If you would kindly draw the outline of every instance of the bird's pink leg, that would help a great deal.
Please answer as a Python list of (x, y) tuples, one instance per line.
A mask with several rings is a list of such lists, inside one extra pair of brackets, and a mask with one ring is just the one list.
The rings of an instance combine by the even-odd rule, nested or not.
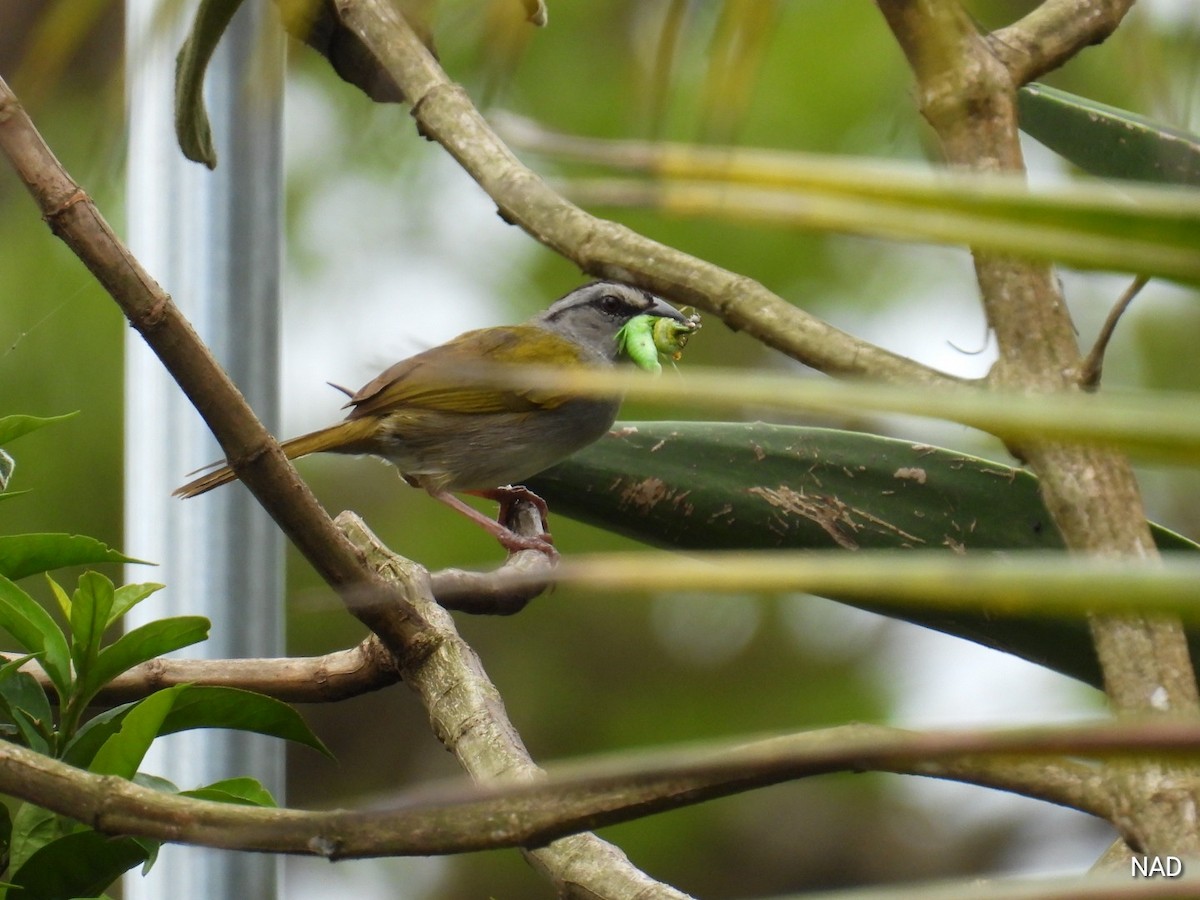
[[(499, 520), (494, 520), (473, 508), (448, 491), (428, 491), (430, 495), (471, 519), (493, 535), (502, 546), (510, 552), (525, 550), (537, 550), (545, 554), (552, 560), (557, 560), (559, 555), (553, 544), (552, 536), (545, 530), (547, 510), (545, 502), (535, 494), (522, 487), (507, 487), (484, 491), (470, 491), (471, 494), (500, 502), (501, 508)], [(537, 508), (542, 521), (543, 534), (535, 537), (526, 537), (518, 534), (505, 526), (512, 504), (523, 499), (529, 501)]]

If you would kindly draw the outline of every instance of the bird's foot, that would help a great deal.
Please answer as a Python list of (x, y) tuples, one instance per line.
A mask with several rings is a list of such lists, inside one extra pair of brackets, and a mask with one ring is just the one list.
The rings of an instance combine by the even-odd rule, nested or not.
[(518, 503), (524, 501), (534, 506), (540, 517), (542, 531), (544, 536), (549, 537), (548, 520), (548, 507), (545, 501), (538, 495), (524, 486), (516, 485), (507, 485), (477, 494), (496, 501), (500, 504), (497, 520), (507, 527), (511, 519), (514, 506)]
[[(467, 492), (474, 495), (498, 501), (501, 505), (498, 520), (493, 520), (467, 505), (447, 491), (431, 492), (434, 497), (458, 510), (475, 521), (493, 535), (502, 546), (511, 553), (527, 550), (541, 551), (551, 562), (557, 562), (559, 555), (547, 527), (547, 508), (544, 500), (524, 487), (505, 486), (501, 488)], [(523, 501), (529, 503), (538, 514), (537, 526), (530, 522), (521, 527), (522, 510), (517, 505)], [(531, 533), (536, 528), (540, 528), (540, 534), (522, 534), (518, 530)]]
[(510, 529), (506, 528), (496, 534), (497, 540), (510, 554), (526, 550), (534, 550), (542, 553), (552, 562), (557, 562), (561, 556), (553, 544), (553, 538), (547, 531), (537, 536), (527, 536), (521, 535)]
[[(510, 553), (528, 549), (535, 549), (546, 554), (551, 561), (557, 561), (559, 554), (553, 543), (553, 538), (548, 529), (548, 508), (544, 500), (534, 492), (522, 486), (507, 485), (487, 492), (482, 492), (484, 496), (497, 501), (500, 505), (497, 518), (498, 523), (507, 531), (507, 536), (500, 537), (500, 542)], [(541, 533), (536, 535), (521, 534), (516, 530), (520, 525), (520, 503), (528, 503), (537, 512)]]

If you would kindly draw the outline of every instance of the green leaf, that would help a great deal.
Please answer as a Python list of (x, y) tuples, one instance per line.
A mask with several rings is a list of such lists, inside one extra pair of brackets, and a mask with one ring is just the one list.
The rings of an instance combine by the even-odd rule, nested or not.
[(58, 605), (60, 610), (67, 621), (70, 621), (71, 615), (71, 598), (61, 586), (46, 572), (44, 576)]
[(94, 716), (81, 726), (74, 735), (69, 737), (61, 755), (63, 761), (78, 768), (88, 769), (96, 754), (109, 738), (119, 732), (125, 716), (134, 706), (136, 702), (129, 702), (103, 711)]
[[(172, 707), (165, 715), (158, 732), (162, 735), (198, 728), (224, 728), (246, 731), (284, 739), (311, 747), (327, 755), (331, 755), (296, 710), (282, 702), (266, 696), (233, 688), (196, 685), (183, 685), (170, 689), (177, 691)], [(125, 719), (137, 704), (131, 703), (111, 709), (99, 714), (84, 724), (65, 747), (63, 760), (75, 766), (91, 769), (101, 747), (122, 730)]]
[(116, 591), (113, 605), (108, 618), (109, 627), (116, 622), (135, 606), (142, 601), (163, 588), (164, 585), (156, 583), (140, 583), (120, 586)]
[(45, 533), (0, 536), (0, 575), (15, 581), (33, 574), (73, 565), (94, 565), (104, 563), (129, 563), (150, 564), (123, 555), (97, 540), (86, 536), (63, 534)]
[(77, 678), (86, 684), (100, 651), (100, 645), (109, 620), (109, 613), (114, 603), (114, 588), (110, 580), (96, 572), (86, 572), (81, 576), (71, 604), (71, 651)]
[(113, 775), (128, 779), (133, 777), (152, 742), (162, 731), (164, 721), (181, 693), (187, 689), (187, 685), (177, 685), (156, 692), (132, 705), (125, 713), (115, 734), (111, 734), (96, 753), (88, 768), (92, 773)]
[(237, 777), (216, 782), (197, 789), (179, 792), (184, 796), (221, 802), (272, 808), (276, 807), (277, 803), (268, 790), (258, 780), (247, 777)]
[(32, 598), (6, 577), (0, 575), (0, 627), (9, 632), (25, 651), (40, 655), (43, 667), (60, 695), (64, 697), (68, 695), (72, 678), (70, 664), (70, 652), (64, 634), (48, 613)]
[(179, 788), (171, 781), (163, 777), (142, 771), (139, 771), (132, 779), (134, 783), (147, 788), (165, 793), (176, 794), (180, 793)]
[(18, 673), (21, 667), (31, 660), (36, 659), (38, 654), (29, 654), (14, 658), (10, 658), (4, 657), (8, 660), (2, 665), (0, 665), (0, 683), (7, 679), (12, 677)]
[(32, 654), (10, 660), (0, 667), (0, 739), (15, 741), (40, 753), (50, 754), (55, 740), (52, 713), (44, 690), (31, 674), (19, 672), (22, 665), (36, 657)]
[(203, 85), (206, 68), (220, 39), (240, 5), (242, 0), (201, 0), (192, 28), (176, 59), (175, 122), (176, 134), (182, 151), (187, 158), (202, 163), (211, 169), (216, 167), (217, 157), (211, 134), (211, 128), (203, 100)]
[[(942, 549), (954, 553), (1020, 549), (1061, 549), (1062, 542), (1039, 496), (1037, 479), (1022, 470), (948, 450), (861, 433), (755, 423), (636, 422), (618, 426), (605, 438), (527, 483), (556, 511), (656, 545), (680, 549)], [(950, 612), (855, 600), (855, 606), (906, 620), (1008, 652), (1097, 685), (1101, 677), (1086, 622), (1082, 620), (1000, 617), (971, 612)], [(1152, 530), (1161, 549), (1194, 551), (1200, 547), (1157, 525)]]
[(71, 900), (82, 897), (95, 897), (106, 889), (125, 872), (147, 860), (147, 852), (136, 839), (126, 837), (112, 838), (89, 829), (66, 835), (46, 844), (31, 855), (9, 880), (22, 891), (15, 896), (40, 900)]
[(655, 176), (651, 178), (591, 178), (567, 182), (566, 197), (584, 205), (649, 208), (674, 216), (701, 216), (761, 222), (773, 226), (980, 248), (1026, 258), (1058, 261), (1085, 270), (1124, 271), (1200, 283), (1200, 192), (1190, 188), (1167, 188), (1127, 182), (1114, 191), (1110, 182), (1078, 182), (1034, 188), (1015, 174), (930, 171), (916, 166), (768, 151), (644, 142), (579, 141), (555, 154), (579, 161), (603, 163)]
[(18, 870), (38, 849), (74, 830), (78, 826), (73, 821), (30, 803), (22, 803), (18, 808), (12, 822), (12, 837), (10, 859), (10, 872)]
[(1018, 96), (1021, 129), (1041, 143), (1092, 175), (1160, 183), (1200, 186), (1200, 137), (1153, 121), (1139, 115), (1040, 84), (1034, 83), (1022, 88)]
[(50, 754), (53, 739), (54, 725), (51, 708), (43, 688), (33, 676), (27, 673), (10, 670), (0, 684), (0, 710), (16, 727), (24, 745), (40, 753)]
[(46, 426), (73, 418), (78, 412), (74, 412), (63, 415), (50, 417), (40, 417), (25, 415), (12, 415), (0, 417), (0, 446), (7, 445), (17, 438)]
[(12, 839), (13, 824), (11, 814), (8, 807), (4, 804), (0, 804), (0, 860), (8, 860), (10, 851)]
[(152, 621), (136, 628), (120, 637), (117, 641), (100, 651), (94, 665), (80, 684), (78, 692), (82, 698), (79, 702), (85, 703), (107, 682), (136, 665), (207, 639), (210, 623), (208, 619), (198, 616), (183, 616)]
[(227, 728), (278, 737), (310, 747), (328, 756), (333, 755), (311, 730), (297, 711), (286, 703), (264, 695), (229, 687), (192, 685), (176, 703), (164, 724), (163, 734), (197, 728), (212, 727)]

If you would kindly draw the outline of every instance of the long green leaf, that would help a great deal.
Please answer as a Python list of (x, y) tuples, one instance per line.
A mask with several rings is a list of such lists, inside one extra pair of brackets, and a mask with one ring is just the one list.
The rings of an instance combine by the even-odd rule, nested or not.
[(96, 754), (108, 739), (119, 731), (124, 718), (135, 705), (136, 701), (107, 709), (98, 713), (81, 726), (66, 744), (61, 755), (63, 761), (78, 768), (88, 769)]
[(215, 686), (193, 685), (178, 700), (163, 724), (163, 734), (198, 728), (219, 727), (251, 732), (281, 738), (310, 747), (328, 756), (330, 752), (311, 730), (297, 711), (287, 704), (268, 696), (234, 688)]
[[(1025, 549), (1060, 549), (1063, 545), (1039, 496), (1036, 478), (1022, 470), (951, 451), (872, 435), (817, 428), (733, 423), (638, 422), (620, 425), (604, 439), (528, 483), (555, 511), (664, 547), (684, 549), (941, 549), (955, 553)], [(854, 605), (907, 620), (1008, 652), (1098, 685), (1101, 677), (1086, 624), (1082, 619), (996, 618), (981, 612), (950, 612), (859, 600)], [(1164, 550), (1195, 551), (1198, 547), (1166, 529), (1154, 527), (1155, 539)]]
[(0, 574), (0, 627), (9, 632), (21, 645), (23, 649), (31, 653), (40, 655), (44, 669), (61, 696), (67, 696), (71, 680), (70, 652), (65, 635), (48, 613), (31, 597), (6, 577)]
[(980, 176), (976, 185), (955, 176), (931, 177), (925, 186), (863, 166), (860, 179), (875, 185), (804, 188), (750, 186), (731, 181), (673, 178), (658, 182), (611, 179), (574, 180), (564, 186), (564, 194), (580, 205), (658, 209), (668, 215), (764, 223), (768, 225), (879, 238), (981, 248), (1018, 257), (1060, 262), (1084, 270), (1129, 272), (1200, 284), (1200, 195), (1193, 190), (1154, 190), (1129, 183), (1114, 200), (1114, 191), (1076, 184), (1040, 192), (998, 176)]
[(128, 837), (112, 838), (90, 829), (63, 836), (46, 844), (31, 855), (10, 880), (21, 891), (14, 896), (42, 900), (70, 900), (81, 897), (96, 897), (125, 872), (147, 860), (147, 852), (137, 840)]
[(22, 803), (13, 817), (11, 853), (9, 861), (10, 871), (18, 871), (29, 858), (40, 848), (74, 830), (77, 823), (30, 803)]
[(1018, 95), (1021, 129), (1089, 174), (1101, 177), (1200, 186), (1200, 137), (1153, 121), (1139, 115), (1040, 84), (1033, 83), (1023, 88)]
[(33, 574), (73, 565), (95, 565), (103, 563), (133, 563), (150, 564), (124, 555), (93, 538), (77, 535), (49, 533), (0, 536), (0, 575), (15, 581)]
[(71, 603), (71, 650), (77, 678), (86, 683), (99, 654), (102, 639), (108, 624), (109, 616), (114, 600), (114, 588), (111, 581), (97, 572), (86, 572), (81, 576)]
[(44, 577), (53, 595), (58, 606), (64, 617), (69, 621), (71, 616), (71, 598), (61, 586), (46, 572)]
[(25, 415), (12, 415), (0, 417), (0, 446), (6, 445), (20, 437), (46, 426), (67, 420), (78, 414), (73, 412), (67, 414), (49, 417), (41, 417)]
[(203, 87), (205, 71), (220, 39), (243, 0), (202, 0), (198, 9), (190, 32), (177, 57), (176, 65), (175, 114), (176, 135), (182, 151), (187, 158), (202, 163), (211, 169), (216, 168), (217, 158), (209, 122), (203, 99)]
[(222, 802), (272, 808), (277, 806), (276, 801), (267, 789), (257, 780), (249, 777), (237, 777), (216, 782), (197, 789), (179, 792), (183, 796)]
[(16, 728), (25, 746), (44, 754), (50, 752), (54, 726), (50, 705), (43, 687), (29, 673), (13, 672), (0, 683), (0, 709)]
[(124, 585), (116, 589), (113, 605), (108, 615), (108, 625), (112, 625), (122, 617), (135, 606), (164, 587), (164, 585), (156, 583), (141, 583)]
[[(329, 756), (329, 752), (294, 709), (278, 700), (254, 693), (226, 687), (191, 685), (180, 695), (160, 726), (160, 735), (198, 728), (226, 728), (253, 732), (296, 742), (313, 748)], [(102, 745), (121, 729), (123, 721), (135, 705), (131, 703), (102, 712), (83, 725), (65, 749), (62, 759), (73, 765), (87, 769)]]
[(561, 158), (604, 165), (650, 177), (572, 179), (563, 188), (570, 197), (583, 204), (656, 208), (672, 215), (717, 217), (877, 237), (979, 247), (1029, 258), (1058, 260), (1079, 268), (1138, 272), (1196, 283), (1200, 278), (1200, 191), (1176, 187), (1169, 189), (1126, 181), (1117, 192), (1110, 181), (1097, 184), (1078, 183), (1033, 189), (1022, 177), (944, 170), (931, 173), (927, 167), (762, 150), (629, 141), (605, 141), (538, 133), (523, 144)]
[(748, 373), (737, 369), (706, 368), (689, 370), (685, 379), (651, 378), (629, 366), (620, 371), (542, 366), (487, 366), (488, 375), (514, 385), (551, 385), (565, 392), (603, 396), (625, 395), (629, 399), (705, 411), (740, 410), (753, 407), (800, 413), (886, 412), (957, 421), (1017, 444), (1027, 440), (1098, 444), (1118, 448), (1133, 455), (1162, 462), (1200, 464), (1200, 419), (1195, 414), (1200, 395), (1189, 392), (1107, 390), (1098, 394), (1066, 391), (1043, 394), (1026, 394), (964, 385), (951, 388), (924, 387), (920, 390), (893, 384), (827, 379), (803, 379), (777, 374)]
[(86, 702), (108, 681), (132, 667), (165, 654), (206, 640), (211, 624), (207, 618), (198, 616), (183, 616), (152, 621), (129, 631), (112, 644), (100, 651), (93, 666), (81, 682), (78, 692), (82, 698), (79, 702)]
[(177, 685), (156, 692), (132, 705), (121, 720), (119, 729), (107, 739), (97, 752), (88, 768), (92, 773), (113, 775), (128, 779), (133, 777), (153, 740), (159, 736), (165, 719), (171, 710), (180, 694), (187, 689), (187, 685)]

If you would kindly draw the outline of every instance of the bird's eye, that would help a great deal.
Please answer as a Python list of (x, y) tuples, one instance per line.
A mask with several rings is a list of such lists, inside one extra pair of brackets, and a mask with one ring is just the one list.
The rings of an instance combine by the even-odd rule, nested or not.
[(614, 295), (608, 294), (602, 296), (599, 301), (600, 310), (609, 315), (616, 315), (622, 310), (623, 306), (621, 299)]

